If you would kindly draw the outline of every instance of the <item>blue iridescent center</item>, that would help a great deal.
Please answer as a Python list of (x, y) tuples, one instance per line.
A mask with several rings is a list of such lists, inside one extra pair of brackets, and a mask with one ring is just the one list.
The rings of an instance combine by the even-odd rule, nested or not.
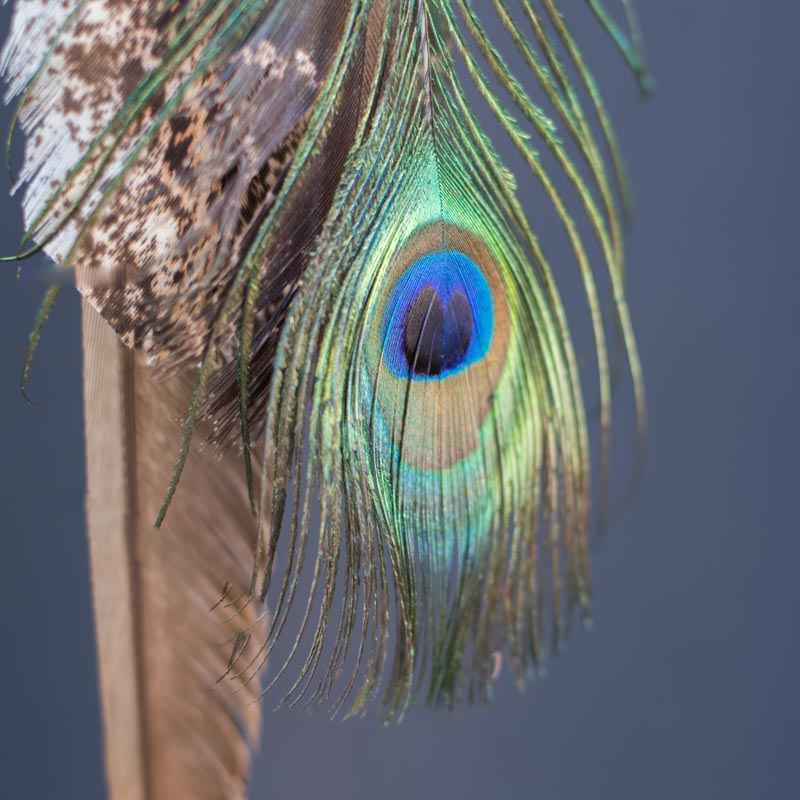
[(384, 312), (382, 330), (385, 362), (394, 375), (415, 380), (440, 380), (463, 370), (483, 357), (489, 348), (493, 326), (493, 308), (490, 288), (482, 272), (467, 255), (455, 250), (444, 250), (430, 253), (417, 259), (400, 276), (391, 293)]

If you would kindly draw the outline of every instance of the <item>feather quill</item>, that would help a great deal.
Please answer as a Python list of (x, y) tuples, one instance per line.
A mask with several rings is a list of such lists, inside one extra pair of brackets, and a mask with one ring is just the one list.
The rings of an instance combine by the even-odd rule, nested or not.
[(251, 748), (257, 744), (260, 729), (259, 682), (215, 685), (226, 672), (235, 641), (242, 657), (255, 647), (263, 624), (255, 607), (247, 604), (252, 557), (252, 529), (239, 459), (229, 453), (219, 460), (212, 451), (195, 451), (185, 477), (186, 491), (176, 498), (171, 519), (160, 533), (152, 524), (162, 500), (181, 432), (177, 417), (185, 411), (193, 385), (179, 378), (157, 384), (136, 354), (125, 347), (105, 321), (83, 301), (84, 382), (87, 466), (87, 513), (109, 790), (112, 798), (245, 798)]
[[(601, 513), (605, 494), (612, 417), (611, 362), (602, 305), (605, 284), (631, 372), (642, 426), (644, 397), (635, 340), (625, 298), (623, 219), (629, 196), (616, 138), (594, 78), (557, 0), (406, 0), (116, 0), (19, 0), (2, 65), (27, 143), (21, 175), (27, 231), (19, 254), (39, 251), (74, 269), (83, 296), (89, 523), (109, 779), (112, 797), (242, 797), (257, 730), (261, 667), (270, 660), (269, 686), (284, 680), (284, 699), (359, 713), (379, 697), (386, 718), (399, 718), (420, 691), (434, 707), (488, 698), (500, 651), (520, 684), (561, 641), (574, 608), (589, 614), (590, 447), (581, 379), (559, 288), (566, 269), (551, 264), (516, 188), (536, 184), (556, 213), (583, 284), (595, 338), (600, 408)], [(645, 89), (648, 81), (630, 2), (620, 2), (627, 28), (599, 0), (585, 0)], [(512, 176), (472, 105), (477, 96), (530, 171)], [(524, 67), (513, 69), (502, 50), (512, 42)], [(288, 639), (288, 656), (275, 662), (275, 644)], [(204, 692), (222, 675), (225, 691)]]

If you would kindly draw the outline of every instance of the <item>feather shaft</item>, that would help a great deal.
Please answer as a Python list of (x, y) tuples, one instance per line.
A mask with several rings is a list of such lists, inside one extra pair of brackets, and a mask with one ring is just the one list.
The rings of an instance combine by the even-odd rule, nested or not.
[[(231, 452), (218, 459), (212, 450), (193, 448), (169, 519), (159, 531), (152, 526), (180, 435), (178, 416), (184, 412), (192, 384), (185, 376), (157, 384), (136, 354), (124, 347), (108, 325), (85, 300), (83, 306), (84, 376), (87, 457), (87, 514), (109, 791), (112, 800), (158, 800), (170, 798), (244, 798), (252, 748), (257, 743), (260, 721), (258, 680), (232, 679), (215, 688), (215, 681), (230, 671), (229, 658), (233, 642), (245, 643), (235, 651), (239, 659), (256, 650), (263, 624), (254, 605), (248, 603), (254, 527), (248, 512), (247, 491), (239, 458)], [(231, 602), (217, 603), (226, 584)]]

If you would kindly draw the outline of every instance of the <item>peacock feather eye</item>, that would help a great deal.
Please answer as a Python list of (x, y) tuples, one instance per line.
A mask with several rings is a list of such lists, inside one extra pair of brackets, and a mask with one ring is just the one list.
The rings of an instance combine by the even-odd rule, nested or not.
[[(365, 311), (367, 329), (372, 330), (363, 365), (363, 397), (369, 402), (370, 432), (365, 433), (364, 445), (375, 447), (377, 465), (395, 457), (403, 469), (446, 470), (477, 451), (482, 436), (488, 436), (487, 418), (507, 362), (511, 320), (508, 303), (509, 275), (481, 237), (458, 225), (431, 221), (408, 234), (403, 246), (398, 248)], [(508, 417), (505, 409), (499, 406), (489, 424), (500, 424)], [(420, 494), (421, 506), (434, 505)]]
[(442, 380), (461, 371), (485, 356), (491, 339), (493, 324), (492, 300), (488, 284), (481, 271), (464, 253), (443, 249), (423, 256), (410, 265), (397, 281), (387, 303), (382, 327), (385, 357), (390, 368), (396, 376), (417, 380), (433, 379)]

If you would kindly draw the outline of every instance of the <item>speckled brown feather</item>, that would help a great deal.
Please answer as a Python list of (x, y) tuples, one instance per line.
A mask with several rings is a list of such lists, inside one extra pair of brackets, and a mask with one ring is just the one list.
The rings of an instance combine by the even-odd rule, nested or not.
[[(83, 303), (84, 380), (88, 487), (87, 508), (109, 794), (115, 800), (245, 798), (252, 752), (260, 734), (260, 677), (247, 667), (264, 648), (266, 609), (250, 599), (255, 532), (240, 449), (202, 446), (213, 433), (210, 419), (197, 431), (177, 495), (161, 530), (153, 526), (170, 479), (201, 356), (224, 297), (252, 239), (273, 204), (304, 135), (320, 81), (315, 59), (336, 46), (347, 4), (317, 0), (310, 22), (296, 34), (237, 47), (200, 73), (182, 95), (179, 84), (196, 68), (217, 22), (175, 63), (126, 128), (118, 125), (120, 111), (183, 33), (213, 17), (214, 3), (155, 0), (20, 0), (3, 65), (13, 95), (25, 90), (17, 121), (28, 136), (20, 185), (25, 186), (24, 208), (31, 235), (55, 260), (74, 267)], [(317, 229), (298, 225), (274, 241), (273, 255), (290, 254), (275, 271), (266, 258), (257, 326), (279, 328), (281, 309), (299, 275)], [(218, 336), (219, 375), (215, 382), (217, 408), (234, 417), (236, 373), (223, 367), (235, 359), (237, 326), (233, 319)], [(328, 204), (348, 148), (333, 154), (342, 137), (330, 142), (312, 177), (329, 187), (294, 207)], [(274, 339), (259, 338), (258, 352), (269, 361)], [(37, 79), (34, 71), (50, 42), (56, 42)], [(338, 172), (325, 178), (333, 162)]]

